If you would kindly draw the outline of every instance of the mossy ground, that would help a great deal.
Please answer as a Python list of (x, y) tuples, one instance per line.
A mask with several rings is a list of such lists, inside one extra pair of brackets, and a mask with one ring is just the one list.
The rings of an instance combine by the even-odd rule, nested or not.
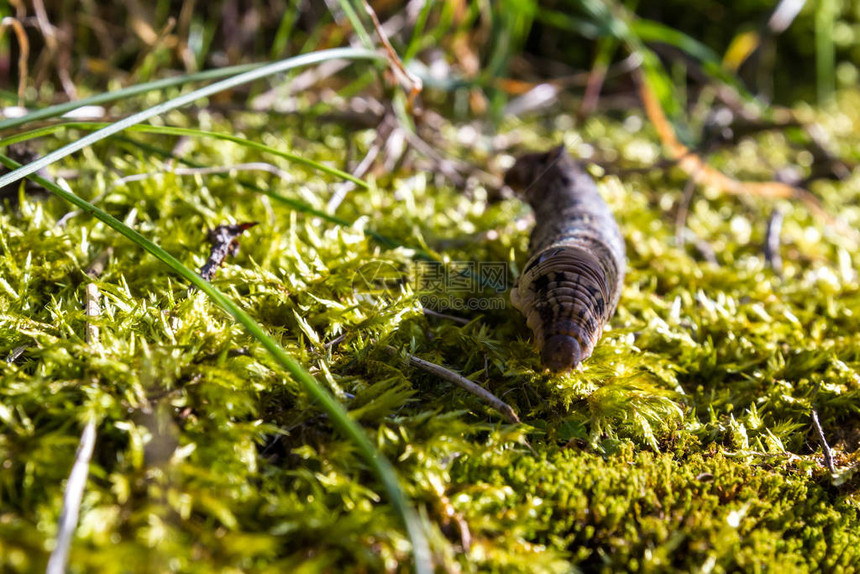
[[(699, 190), (691, 205), (687, 226), (716, 253), (717, 264), (705, 262), (693, 243), (675, 245), (674, 213), (687, 177), (674, 168), (603, 177), (600, 188), (616, 213), (628, 246), (629, 272), (619, 310), (593, 356), (576, 373), (555, 377), (540, 372), (523, 317), (509, 304), (488, 311), (450, 311), (471, 321), (466, 325), (424, 313), (409, 272), (416, 247), (430, 250), (451, 261), (506, 262), (514, 273), (526, 258), (528, 210), (517, 200), (487, 201), (496, 191), (479, 187), (466, 194), (410, 162), (350, 193), (337, 215), (358, 223), (342, 228), (295, 211), (250, 190), (241, 180), (324, 209), (337, 181), (230, 144), (192, 139), (184, 156), (207, 166), (270, 160), (290, 173), (283, 179), (259, 172), (186, 176), (172, 175), (164, 158), (120, 140), (87, 151), (58, 167), (73, 190), (130, 224), (193, 268), (207, 257), (206, 229), (225, 222), (259, 221), (214, 279), (341, 399), (394, 464), (429, 529), (435, 558), (441, 570), (546, 572), (634, 570), (855, 572), (860, 568), (860, 416), (860, 251), (798, 205), (784, 201), (783, 278), (766, 267), (760, 253), (772, 201)], [(375, 571), (408, 569), (409, 545), (364, 461), (257, 343), (201, 295), (170, 276), (161, 264), (92, 218), (70, 214), (60, 199), (26, 199), (0, 212), (0, 357), (17, 357), (0, 366), (0, 570), (24, 572), (44, 569), (81, 428), (91, 414), (98, 418), (98, 439), (71, 557), (72, 571)], [(506, 124), (502, 131), (524, 149), (544, 149), (565, 139), (576, 156), (588, 151), (612, 168), (653, 167), (660, 157), (659, 141), (636, 111), (615, 117), (597, 116), (580, 125), (565, 114)], [(188, 117), (174, 112), (166, 123), (232, 132), (341, 167), (346, 154), (361, 158), (374, 134), (315, 119), (244, 114)], [(804, 166), (808, 158), (782, 133), (769, 132), (713, 154), (712, 164), (739, 178), (765, 179), (784, 163)], [(525, 424), (510, 426), (478, 399), (387, 354), (387, 344), (455, 369), (513, 405)], [(84, 343), (84, 268), (109, 246), (113, 257), (97, 283), (102, 293), (99, 344)], [(860, 224), (860, 178), (815, 186), (827, 209), (855, 228)], [(823, 123), (840, 157), (857, 161), (860, 119), (834, 110), (828, 113), (801, 112)], [(404, 271), (404, 280), (383, 293), (357, 293), (354, 278), (363, 265), (382, 261)], [(461, 125), (445, 132), (452, 151), (497, 174), (510, 158), (481, 144), (456, 151)], [(827, 472), (809, 414), (815, 407), (835, 453), (839, 475)], [(407, 247), (383, 249), (362, 230), (382, 232)], [(135, 134), (134, 138), (169, 150), (175, 140)], [(838, 110), (856, 109), (860, 94), (844, 92)], [(118, 183), (120, 176), (150, 173), (142, 182)]]

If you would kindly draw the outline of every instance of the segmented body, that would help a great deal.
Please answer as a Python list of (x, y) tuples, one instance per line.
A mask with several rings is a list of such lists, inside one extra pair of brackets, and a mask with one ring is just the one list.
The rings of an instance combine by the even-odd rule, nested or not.
[(573, 368), (591, 355), (605, 325), (614, 313), (619, 300), (625, 272), (625, 245), (619, 229), (608, 206), (600, 196), (593, 180), (561, 147), (545, 153), (528, 154), (520, 157), (506, 175), (506, 183), (523, 194), (534, 210), (536, 223), (530, 242), (529, 259), (511, 293), (511, 301), (526, 317), (541, 353), (542, 365), (554, 371), (565, 371)]

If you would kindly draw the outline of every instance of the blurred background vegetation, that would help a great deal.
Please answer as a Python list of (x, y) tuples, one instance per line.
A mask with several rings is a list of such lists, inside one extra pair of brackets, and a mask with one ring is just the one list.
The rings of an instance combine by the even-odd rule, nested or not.
[[(509, 94), (517, 89), (498, 80), (571, 75), (621, 63), (630, 53), (617, 47), (617, 41), (644, 41), (662, 58), (676, 83), (694, 88), (705, 81), (697, 57), (714, 58), (738, 73), (751, 93), (781, 104), (815, 100), (816, 95), (827, 98), (835, 85), (855, 85), (860, 57), (860, 4), (846, 0), (721, 2), (714, 0), (678, 0), (626, 2), (591, 0), (447, 0), (439, 2), (383, 0), (371, 3), (386, 26), (396, 49), (407, 60), (417, 58), (444, 87), (467, 86), (480, 88), (492, 100), (497, 89)], [(0, 42), (0, 86), (4, 99), (14, 102), (20, 76), (21, 44), (15, 39), (12, 17), (22, 24), (28, 43), (26, 101), (46, 102), (75, 96), (78, 90), (101, 90), (119, 83), (142, 82), (170, 72), (182, 72), (276, 58), (356, 42), (349, 20), (350, 3), (333, 0), (219, 0), (215, 1), (171, 0), (112, 2), (57, 0), (13, 0), (0, 7), (6, 30)], [(629, 76), (611, 73), (603, 90), (607, 95), (629, 92)], [(357, 17), (368, 22), (360, 9)]]

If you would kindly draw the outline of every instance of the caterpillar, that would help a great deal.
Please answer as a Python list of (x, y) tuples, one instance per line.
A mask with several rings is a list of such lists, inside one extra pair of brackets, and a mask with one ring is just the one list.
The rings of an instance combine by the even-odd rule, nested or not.
[(512, 304), (524, 314), (533, 333), (543, 366), (555, 372), (568, 371), (590, 356), (619, 300), (625, 272), (625, 244), (611, 211), (599, 194), (595, 182), (567, 153), (563, 145), (547, 152), (526, 154), (519, 157), (505, 175), (505, 182), (532, 206), (536, 222), (530, 241), (528, 261), (511, 291)]

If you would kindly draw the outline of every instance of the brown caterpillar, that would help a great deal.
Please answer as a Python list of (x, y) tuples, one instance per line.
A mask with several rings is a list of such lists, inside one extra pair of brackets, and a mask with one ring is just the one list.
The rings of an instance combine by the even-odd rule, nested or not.
[(536, 224), (531, 236), (528, 261), (511, 292), (512, 304), (526, 316), (528, 325), (533, 331), (543, 366), (555, 372), (570, 370), (590, 356), (619, 300), (625, 272), (625, 244), (609, 207), (600, 196), (593, 180), (560, 146), (548, 152), (527, 154), (520, 157), (505, 175), (505, 183), (518, 192), (530, 203), (535, 214)]

